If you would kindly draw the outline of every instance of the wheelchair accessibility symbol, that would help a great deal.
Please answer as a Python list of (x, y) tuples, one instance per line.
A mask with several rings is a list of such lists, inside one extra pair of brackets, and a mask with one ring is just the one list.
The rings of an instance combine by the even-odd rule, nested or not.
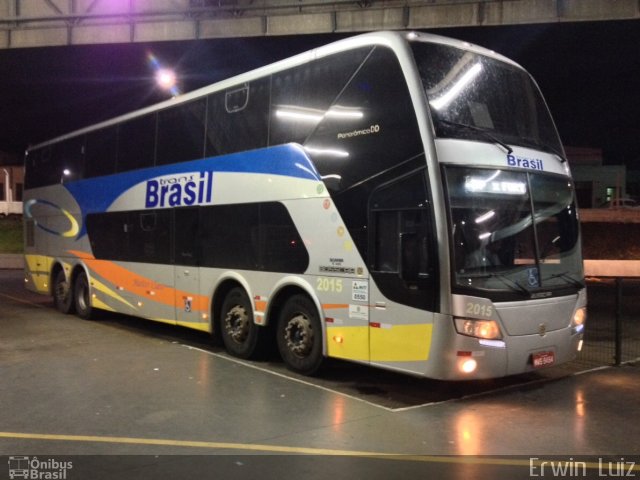
[(539, 287), (539, 281), (538, 272), (537, 268), (530, 268), (528, 269), (527, 270), (527, 281), (529, 286), (532, 287)]

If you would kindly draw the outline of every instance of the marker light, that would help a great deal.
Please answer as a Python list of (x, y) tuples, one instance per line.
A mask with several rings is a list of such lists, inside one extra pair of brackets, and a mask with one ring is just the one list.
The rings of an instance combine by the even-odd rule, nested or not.
[(471, 358), (466, 358), (459, 363), (459, 367), (460, 371), (466, 374), (468, 374), (472, 373), (476, 370), (477, 366), (477, 362), (475, 359)]
[(492, 320), (482, 320), (462, 318), (455, 318), (455, 323), (456, 331), (460, 334), (473, 337), (485, 339), (501, 339), (502, 335), (499, 327), (496, 321)]

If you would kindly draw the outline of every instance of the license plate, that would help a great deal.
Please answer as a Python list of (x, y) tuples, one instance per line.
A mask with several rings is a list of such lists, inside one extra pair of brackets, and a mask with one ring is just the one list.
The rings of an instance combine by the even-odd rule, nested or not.
[(555, 355), (553, 351), (547, 351), (543, 352), (539, 352), (532, 355), (532, 360), (534, 368), (539, 368), (551, 365), (555, 362)]

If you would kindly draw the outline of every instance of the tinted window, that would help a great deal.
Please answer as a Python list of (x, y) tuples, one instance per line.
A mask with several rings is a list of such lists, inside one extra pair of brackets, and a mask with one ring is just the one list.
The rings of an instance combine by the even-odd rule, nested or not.
[(307, 269), (309, 260), (307, 251), (285, 207), (279, 203), (265, 203), (263, 204), (250, 204), (226, 205), (202, 208), (201, 217), (202, 265), (212, 267), (247, 269), (282, 272), (301, 273)]
[(552, 120), (541, 94), (529, 75), (520, 68), (493, 58), (445, 45), (413, 42), (412, 47), (425, 92), (428, 97), (437, 136), (470, 139), (493, 143), (495, 138), (507, 143), (559, 152), (562, 148)]
[(338, 176), (341, 180), (340, 189), (344, 189), (356, 183), (368, 179), (422, 152), (422, 147), (413, 107), (405, 80), (396, 57), (391, 50), (381, 47), (377, 47), (330, 108), (333, 114), (324, 116), (313, 135), (305, 143), (321, 174)]
[(40, 187), (46, 184), (47, 179), (46, 175), (47, 171), (43, 166), (43, 156), (45, 148), (36, 150), (30, 151), (25, 158), (25, 185), (27, 189)]
[(307, 269), (309, 260), (306, 248), (286, 208), (281, 203), (265, 203), (260, 205), (260, 224), (261, 266), (265, 271), (301, 273)]
[(112, 212), (87, 215), (86, 223), (89, 239), (94, 256), (98, 259), (103, 259), (149, 263), (160, 263), (167, 264), (171, 262), (170, 253), (170, 210), (163, 210), (124, 212)]
[(130, 248), (128, 261), (148, 263), (161, 263), (166, 264), (171, 262), (170, 247), (171, 243), (170, 230), (170, 210), (155, 210), (151, 211), (130, 212), (130, 217), (129, 244)]
[(212, 94), (208, 98), (207, 128), (206, 139), (206, 156), (213, 156), (266, 147), (267, 146), (270, 79), (265, 78)]
[(85, 158), (85, 178), (107, 175), (115, 173), (116, 158), (117, 152), (117, 127), (114, 126), (88, 133), (86, 137)]
[(337, 113), (329, 110), (333, 103), (372, 48), (365, 48), (334, 55), (297, 67), (273, 75), (270, 138), (270, 145), (292, 142), (303, 144), (325, 116)]
[(59, 182), (64, 183), (82, 179), (84, 172), (84, 136), (69, 139), (54, 145), (52, 154), (56, 157), (54, 162), (58, 169)]
[(202, 158), (204, 153), (204, 141), (206, 101), (202, 99), (159, 112), (158, 117), (157, 150), (156, 161), (157, 165), (173, 163)]
[(200, 208), (194, 207), (174, 209), (174, 262), (178, 265), (186, 265), (193, 266), (199, 264), (199, 238), (200, 234), (199, 229), (199, 216)]
[(38, 175), (40, 182), (38, 186), (49, 185), (61, 182), (60, 175), (60, 166), (58, 162), (58, 157), (54, 154), (54, 150), (53, 146), (47, 146), (42, 149), (38, 158), (35, 169), (39, 170)]
[(127, 171), (152, 166), (154, 165), (156, 121), (156, 116), (153, 114), (134, 119), (120, 125), (118, 133), (118, 144), (117, 167), (117, 172)]
[(258, 262), (259, 232), (258, 234), (259, 216), (258, 204), (242, 204), (238, 205), (228, 205), (203, 208), (201, 218), (202, 240), (202, 261), (205, 266), (247, 269), (257, 269)]
[(84, 136), (68, 139), (30, 152), (25, 160), (27, 188), (34, 188), (82, 179), (84, 172)]
[(97, 259), (126, 260), (129, 256), (129, 232), (131, 228), (128, 219), (129, 212), (111, 212), (109, 213), (89, 214), (86, 218), (86, 224), (88, 236), (94, 257)]

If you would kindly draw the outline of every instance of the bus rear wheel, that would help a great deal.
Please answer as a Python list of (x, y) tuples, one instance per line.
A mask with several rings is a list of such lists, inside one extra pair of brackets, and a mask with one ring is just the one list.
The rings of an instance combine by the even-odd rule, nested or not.
[(318, 371), (323, 360), (322, 345), (322, 331), (319, 317), (315, 304), (305, 295), (295, 295), (286, 302), (280, 314), (277, 327), (277, 342), (279, 351), (285, 363), (290, 370), (305, 375), (312, 375)]
[(229, 291), (225, 298), (222, 306), (220, 322), (220, 330), (222, 339), (226, 349), (231, 354), (237, 357), (245, 359), (254, 358), (261, 353), (261, 347), (260, 338), (263, 333), (261, 327), (255, 324), (250, 300), (245, 292), (242, 288), (236, 287)]
[(78, 276), (74, 284), (74, 292), (75, 308), (77, 315), (84, 319), (91, 320), (94, 315), (94, 310), (91, 304), (91, 296), (88, 278), (85, 272), (81, 272)]
[(53, 298), (56, 309), (62, 313), (66, 314), (73, 313), (74, 307), (74, 301), (73, 290), (71, 287), (71, 282), (67, 280), (67, 276), (61, 268), (56, 274), (53, 285)]

